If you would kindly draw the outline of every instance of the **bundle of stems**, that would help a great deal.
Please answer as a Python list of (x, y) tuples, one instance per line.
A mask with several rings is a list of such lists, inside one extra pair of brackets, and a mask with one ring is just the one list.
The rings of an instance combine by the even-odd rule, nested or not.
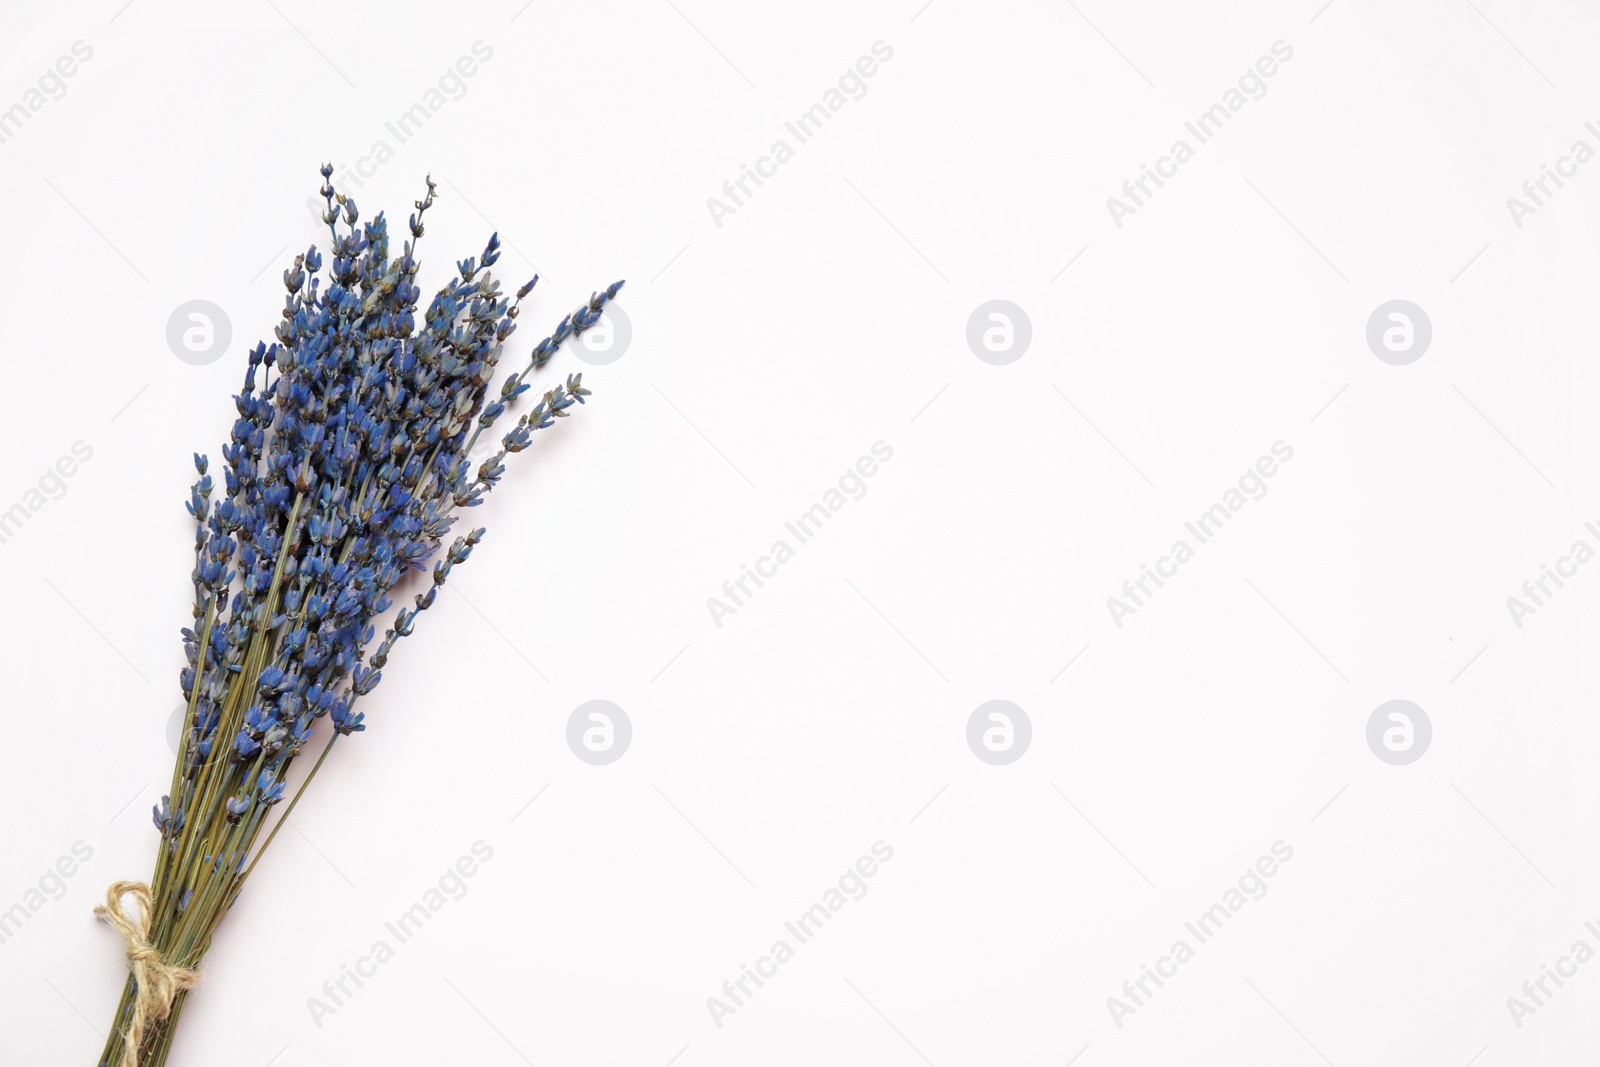
[[(314, 245), (283, 272), (287, 298), (274, 343), (250, 350), (231, 438), (222, 450), (223, 491), (214, 503), (208, 459), (195, 455), (197, 478), (187, 508), (196, 521), (193, 626), (182, 631), (187, 664), (179, 676), (187, 711), (169, 791), (152, 813), (160, 838), (142, 940), (174, 974), (199, 966), (221, 921), (339, 739), (366, 729), (356, 705), (378, 685), (385, 661), (485, 532), (474, 528), (438, 554), (460, 508), (476, 506), (504, 475), (504, 460), (589, 395), (577, 374), (544, 393), (474, 471), (469, 457), (478, 441), (530, 388), (526, 379), (568, 340), (594, 325), (623, 282), (601, 291), (565, 318), (494, 394), (490, 384), (534, 278), (508, 299), (489, 270), (501, 255), (497, 234), (432, 299), (417, 326), (416, 248), (436, 187), (415, 203), (402, 253), (392, 260), (384, 215), (362, 224), (355, 200), (334, 191), (327, 165), (321, 168), (331, 259), (328, 275)], [(168, 1005), (144, 1005), (136, 967), (130, 970), (99, 1067), (160, 1067), (167, 1059), (190, 984), (179, 981)], [(374, 625), (392, 606), (387, 595), (407, 572), (431, 565), (433, 584), (394, 614), (377, 644)], [(324, 716), (331, 728), (311, 768), (284, 807), (287, 774)]]

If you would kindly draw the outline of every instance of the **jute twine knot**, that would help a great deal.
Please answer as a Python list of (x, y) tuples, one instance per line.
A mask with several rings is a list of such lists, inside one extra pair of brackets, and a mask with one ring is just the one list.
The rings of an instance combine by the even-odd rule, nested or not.
[[(177, 993), (196, 987), (201, 976), (199, 971), (173, 965), (164, 961), (149, 939), (153, 903), (150, 888), (142, 882), (116, 881), (108, 887), (105, 904), (94, 907), (95, 914), (110, 924), (124, 939), (129, 968), (133, 975), (137, 992), (131, 1021), (123, 1036), (123, 1054), (119, 1067), (137, 1067), (139, 1054), (146, 1028), (166, 1019)], [(120, 899), (126, 894), (133, 897), (137, 906), (137, 921), (130, 921), (123, 910)]]

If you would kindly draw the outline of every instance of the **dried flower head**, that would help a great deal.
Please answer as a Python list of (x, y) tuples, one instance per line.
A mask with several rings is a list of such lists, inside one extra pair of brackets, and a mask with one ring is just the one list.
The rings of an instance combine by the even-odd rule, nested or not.
[[(475, 528), (438, 555), (460, 508), (477, 506), (504, 476), (504, 460), (590, 394), (576, 374), (552, 388), (503, 435), (500, 449), (474, 469), (468, 458), (477, 442), (529, 389), (528, 376), (552, 357), (562, 342), (592, 327), (623, 282), (594, 294), (533, 348), (524, 367), (490, 389), (533, 278), (508, 299), (493, 272), (502, 250), (494, 234), (479, 255), (464, 259), (418, 317), (417, 246), (438, 188), (431, 180), (409, 219), (409, 236), (394, 257), (384, 214), (363, 222), (356, 200), (333, 189), (331, 164), (321, 167), (328, 259), (313, 245), (282, 272), (286, 296), (274, 341), (249, 350), (231, 434), (221, 450), (221, 493), (202, 454), (187, 508), (195, 523), (193, 626), (182, 631), (186, 663), (178, 678), (188, 711), (170, 791), (153, 813), (161, 838), (152, 896), (152, 945), (169, 963), (193, 968), (208, 945), (216, 924), (338, 738), (365, 730), (365, 712), (355, 708), (381, 681), (381, 668), (456, 566), (466, 562), (485, 532)], [(259, 847), (254, 846), (270, 810), (285, 799), (287, 773), (324, 715), (332, 726), (326, 747)], [(432, 566), (432, 584), (375, 639), (377, 621), (391, 608), (390, 593), (405, 574)], [(160, 1064), (165, 1057), (171, 1021), (144, 1027), (138, 1063)], [(116, 1063), (136, 997), (131, 977), (101, 1063)]]

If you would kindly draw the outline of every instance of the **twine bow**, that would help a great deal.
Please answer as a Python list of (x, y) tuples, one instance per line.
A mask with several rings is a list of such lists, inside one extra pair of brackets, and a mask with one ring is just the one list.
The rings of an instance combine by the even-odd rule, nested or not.
[[(196, 987), (201, 976), (199, 971), (177, 966), (164, 961), (149, 939), (153, 903), (149, 887), (141, 882), (116, 881), (107, 889), (106, 904), (94, 907), (95, 914), (110, 924), (124, 939), (129, 967), (135, 981), (137, 993), (129, 1026), (124, 1034), (123, 1051), (120, 1067), (137, 1067), (139, 1054), (146, 1028), (166, 1018), (178, 993)], [(121, 899), (124, 894), (132, 895), (137, 905), (137, 921), (130, 921), (122, 909)]]

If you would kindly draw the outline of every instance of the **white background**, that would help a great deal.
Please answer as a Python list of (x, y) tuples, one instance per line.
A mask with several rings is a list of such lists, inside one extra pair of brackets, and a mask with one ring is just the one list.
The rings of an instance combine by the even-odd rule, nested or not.
[[(93, 1063), (124, 975), (120, 942), (89, 913), (112, 879), (149, 876), (190, 592), (190, 451), (218, 451), (248, 348), (278, 321), (281, 269), (320, 233), (307, 208), (324, 158), (350, 168), (382, 138), (395, 155), (346, 191), (400, 225), (430, 171), (441, 187), (421, 249), (426, 289), (499, 229), (509, 285), (543, 272), (516, 356), (592, 290), (622, 276), (633, 343), (615, 363), (590, 369), (565, 350), (541, 380), (584, 369), (595, 398), (521, 457), (479, 518), (490, 534), (386, 672), (362, 736), (340, 746), (215, 940), (170, 1063), (665, 1064), (1583, 1064), (1599, 1055), (1600, 963), (1590, 963), (1518, 1027), (1505, 1003), (1600, 920), (1595, 634), (1600, 621), (1600, 566), (1588, 566), (1518, 628), (1505, 603), (1600, 519), (1593, 330), (1600, 164), (1589, 164), (1518, 228), (1505, 203), (1597, 120), (1596, 13), (1584, 5), (1465, 0), (1187, 4), (569, 2), (355, 5), (112, 1), (0, 12), (0, 108), (16, 103), (80, 39), (94, 54), (1, 150), (7, 375), (0, 509), (18, 502), (77, 440), (94, 456), (3, 546), (7, 699), (0, 910), (19, 902), (77, 841), (94, 855), (0, 950), (0, 1063)], [(1281, 439), (1294, 457), (1140, 612), (1115, 625), (1105, 603)], [(895, 854), (829, 925), (719, 1028), (706, 1005), (880, 839)], [(480, 839), (494, 851), (467, 888), (320, 1026), (307, 1004)], [(880, 439), (894, 458), (720, 628), (705, 605)], [(1114, 1022), (1107, 1004), (1280, 839), (1294, 858), (1137, 1013)], [(1146, 206), (1116, 226), (1105, 205), (1280, 40), (1294, 55)], [(706, 205), (880, 40), (894, 55), (795, 157), (719, 226)], [(580, 763), (564, 740), (568, 715), (589, 699), (614, 700), (632, 719), (632, 747), (608, 767)], [(1366, 746), (1367, 717), (1397, 697), (1426, 709), (1434, 740), (1417, 763), (1390, 767)], [(1033, 743), (1017, 763), (990, 767), (966, 746), (968, 715), (997, 697), (1026, 709)], [(1433, 344), (1408, 366), (1380, 362), (1364, 339), (1369, 314), (1398, 297), (1427, 311)], [(965, 340), (973, 309), (997, 297), (1026, 309), (1033, 343), (1005, 367), (979, 361)], [(167, 347), (168, 315), (193, 298), (224, 308), (234, 337), (223, 359), (196, 367)], [(493, 55), (404, 146), (384, 130), (481, 39)]]

